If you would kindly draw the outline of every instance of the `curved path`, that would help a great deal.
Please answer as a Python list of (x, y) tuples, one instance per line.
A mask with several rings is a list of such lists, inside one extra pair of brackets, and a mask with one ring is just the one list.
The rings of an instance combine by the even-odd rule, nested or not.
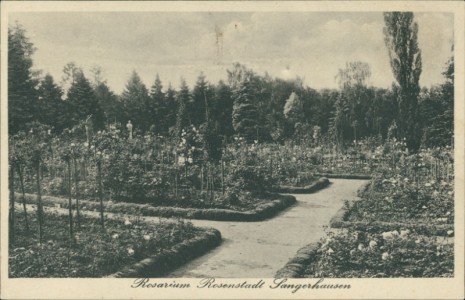
[(171, 272), (167, 277), (182, 277), (255, 278), (270, 278), (294, 256), (298, 249), (312, 242), (318, 241), (324, 234), (323, 226), (327, 226), (332, 216), (342, 207), (344, 200), (356, 199), (356, 191), (367, 180), (356, 180), (332, 179), (330, 186), (314, 194), (295, 195), (298, 201), (295, 205), (271, 219), (260, 222), (228, 222), (192, 220), (193, 225), (217, 228), (221, 233), (224, 241), (219, 247), (204, 255)]

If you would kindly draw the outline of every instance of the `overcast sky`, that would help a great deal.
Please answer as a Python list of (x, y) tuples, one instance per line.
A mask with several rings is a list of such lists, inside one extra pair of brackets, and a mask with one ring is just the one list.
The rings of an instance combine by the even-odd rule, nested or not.
[[(103, 13), (22, 13), (10, 14), (9, 24), (18, 21), (27, 31), (37, 50), (33, 57), (34, 67), (52, 75), (56, 81), (61, 81), (63, 65), (72, 61), (84, 69), (86, 75), (90, 75), (89, 70), (93, 65), (100, 65), (110, 87), (118, 94), (122, 91), (132, 70), (137, 71), (147, 86), (151, 86), (157, 73), (166, 87), (170, 81), (177, 89), (182, 75), (192, 87), (200, 71), (204, 72), (208, 80), (214, 83), (221, 79), (226, 79), (226, 70), (231, 67), (233, 62), (240, 62), (262, 75), (267, 71), (271, 76), (285, 78), (303, 77), (305, 84), (316, 89), (337, 87), (335, 76), (339, 68), (343, 68), (346, 62), (359, 60), (369, 63), (372, 73), (370, 84), (380, 87), (389, 87), (393, 80), (382, 32), (383, 24), (382, 13), (261, 12), (257, 13), (195, 13), (191, 12)], [(419, 25), (419, 46), (422, 51), (423, 69), (420, 82), (423, 87), (443, 82), (442, 71), (447, 60), (451, 55), (451, 47), (453, 40), (453, 18), (452, 14), (430, 13), (415, 13), (415, 18)]]

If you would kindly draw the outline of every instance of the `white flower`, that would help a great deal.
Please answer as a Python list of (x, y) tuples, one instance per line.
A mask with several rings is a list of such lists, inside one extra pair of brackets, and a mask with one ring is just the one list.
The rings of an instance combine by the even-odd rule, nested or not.
[(426, 206), (422, 206), (422, 209), (426, 209), (427, 207)]
[(364, 251), (365, 247), (364, 245), (360, 243), (357, 248), (359, 251)]
[(369, 247), (370, 249), (374, 249), (377, 245), (377, 242), (373, 240), (372, 239), (369, 243)]
[(418, 239), (416, 240), (415, 241), (416, 245), (417, 244), (421, 243), (421, 241), (422, 240)]
[(134, 254), (135, 253), (134, 249), (133, 249), (130, 247), (127, 248), (128, 253), (130, 256)]
[(398, 231), (394, 230), (396, 231), (386, 232), (382, 233), (382, 236), (384, 240), (390, 240), (398, 237), (399, 235)]
[(113, 234), (112, 237), (114, 239), (116, 239), (120, 236), (117, 234)]
[(431, 183), (427, 183), (426, 182), (425, 187), (431, 187)]
[(145, 235), (143, 236), (144, 240), (148, 240), (147, 241), (151, 239), (150, 235)]
[(332, 253), (334, 253), (334, 250), (330, 248), (326, 251), (330, 256)]
[(448, 236), (449, 235), (451, 235), (455, 232), (452, 230), (451, 230), (447, 231)]
[(131, 225), (133, 224), (128, 220), (130, 219), (126, 219), (125, 218), (124, 225), (128, 225), (126, 226)]
[(385, 252), (383, 253), (381, 258), (383, 259), (381, 260), (386, 260), (390, 259), (390, 257), (389, 253)]
[(436, 220), (439, 222), (447, 222), (448, 218), (437, 218)]

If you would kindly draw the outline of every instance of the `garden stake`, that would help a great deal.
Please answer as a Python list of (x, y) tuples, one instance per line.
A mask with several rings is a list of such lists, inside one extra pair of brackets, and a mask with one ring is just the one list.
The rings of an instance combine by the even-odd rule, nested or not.
[(221, 170), (222, 182), (221, 180), (222, 186), (222, 193), (224, 196), (225, 192), (224, 177), (224, 162), (222, 158), (221, 161)]
[(15, 162), (14, 164), (14, 159), (11, 160), (10, 169), (9, 181), (10, 197), (10, 212), (9, 223), (10, 229), (9, 227), (10, 233), (10, 237), (13, 242), (14, 240), (15, 227), (14, 229), (15, 222), (15, 202), (14, 181), (14, 168)]
[[(79, 199), (78, 180), (77, 171), (78, 173), (77, 167), (77, 163), (75, 155), (74, 155), (73, 156), (74, 170), (75, 191), (76, 202), (77, 218), (77, 226), (79, 230), (81, 228), (80, 217)], [(73, 153), (74, 154), (74, 151), (73, 149)]]
[(24, 214), (25, 220), (26, 230), (29, 234), (29, 228), (27, 212), (25, 195), (24, 180), (22, 173), (21, 168), (19, 164), (15, 164), (15, 165), (17, 169), (20, 181), (20, 185), (22, 193), (22, 201)]
[(99, 158), (98, 156), (97, 164), (97, 168), (98, 174), (97, 173), (98, 179), (98, 189), (100, 204), (100, 214), (101, 224), (103, 229), (105, 228), (104, 221), (104, 213), (103, 200), (102, 181), (101, 161), (101, 154)]
[(38, 205), (37, 210), (38, 215), (39, 231), (39, 243), (41, 244), (43, 240), (43, 211), (41, 195), (40, 171), (41, 166), (40, 163), (40, 154), (38, 154), (38, 157), (36, 163), (36, 178), (37, 198)]
[[(74, 243), (73, 224), (72, 202), (72, 192), (71, 173), (71, 163), (69, 158), (67, 158), (68, 172), (68, 179), (69, 199), (69, 230), (70, 240), (70, 244)], [(69, 265), (69, 261), (68, 259), (68, 263)]]

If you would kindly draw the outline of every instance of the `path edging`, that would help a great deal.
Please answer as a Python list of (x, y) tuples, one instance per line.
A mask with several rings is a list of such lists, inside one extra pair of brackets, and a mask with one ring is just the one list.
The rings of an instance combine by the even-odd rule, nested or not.
[(303, 187), (285, 186), (279, 186), (275, 191), (279, 193), (287, 193), (300, 194), (304, 194), (313, 193), (328, 186), (331, 182), (325, 177), (321, 177), (316, 181), (309, 185)]
[[(146, 216), (171, 217), (179, 217), (191, 219), (197, 219), (223, 221), (260, 221), (271, 217), (282, 211), (297, 202), (293, 195), (283, 195), (275, 194), (276, 199), (259, 205), (255, 209), (243, 212), (225, 209), (205, 209), (187, 208), (165, 207), (154, 207), (147, 204), (123, 203), (125, 202), (115, 203), (104, 203), (106, 212), (115, 213), (130, 214)], [(42, 201), (46, 204), (53, 204), (60, 205), (61, 208), (68, 208), (69, 204), (68, 199), (51, 196), (42, 196)], [(83, 210), (99, 210), (100, 204), (96, 201), (84, 200), (80, 200), (80, 208)], [(29, 204), (36, 204), (36, 195), (32, 194), (26, 194), (26, 202)], [(20, 203), (22, 199), (22, 195), (18, 193), (14, 193), (18, 195), (17, 200)]]
[(363, 180), (367, 180), (372, 179), (372, 176), (371, 175), (359, 174), (342, 174), (324, 173), (315, 173), (314, 176), (325, 177), (331, 179), (346, 179)]
[(307, 245), (298, 250), (294, 257), (289, 260), (283, 268), (279, 269), (276, 273), (275, 278), (300, 278), (304, 272), (307, 266), (314, 262), (317, 256), (317, 253), (320, 248), (321, 243), (315, 242)]
[(221, 244), (222, 239), (221, 234), (218, 230), (211, 228), (207, 228), (206, 231), (199, 236), (180, 243), (175, 245), (170, 249), (144, 259), (113, 274), (105, 277), (108, 278), (127, 278), (150, 277), (159, 277), (170, 272), (188, 262), (204, 254)]

